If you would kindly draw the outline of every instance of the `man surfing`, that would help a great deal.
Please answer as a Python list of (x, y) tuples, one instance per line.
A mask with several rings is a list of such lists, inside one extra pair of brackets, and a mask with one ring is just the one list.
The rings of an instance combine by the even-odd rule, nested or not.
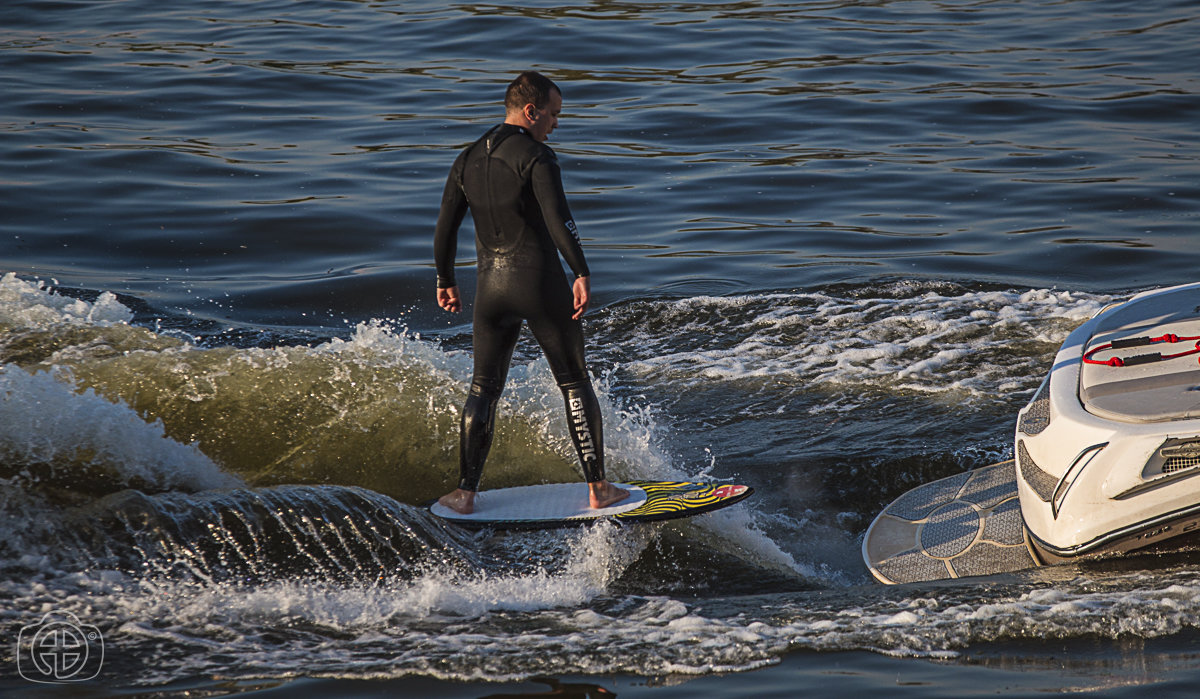
[[(518, 76), (507, 88), (505, 99), (506, 119), (460, 153), (452, 166), (444, 191), (434, 239), (438, 305), (449, 312), (459, 312), (462, 306), (454, 269), (458, 229), (470, 209), (476, 231), (477, 287), (473, 316), (474, 374), (461, 417), (460, 448), (460, 481), (457, 489), (438, 499), (441, 504), (461, 514), (471, 514), (493, 435), (496, 409), (523, 322), (527, 324), (544, 353), (565, 400), (570, 435), (588, 483), (590, 508), (600, 509), (622, 501), (629, 493), (605, 480), (601, 411), (587, 372), (581, 319), (590, 304), (590, 274), (564, 192), (556, 153), (544, 143), (557, 125), (563, 96), (555, 82), (531, 70)], [(569, 286), (559, 259), (560, 253), (576, 277)]]

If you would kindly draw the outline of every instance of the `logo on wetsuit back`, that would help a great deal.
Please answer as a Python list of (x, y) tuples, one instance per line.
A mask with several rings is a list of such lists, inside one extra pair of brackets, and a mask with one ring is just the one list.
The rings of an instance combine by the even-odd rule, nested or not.
[(571, 398), (569, 404), (573, 432), (576, 436), (581, 460), (585, 462), (597, 460), (595, 445), (587, 423), (583, 400), (579, 398)]
[(572, 219), (568, 219), (563, 223), (577, 243), (579, 241), (579, 236), (576, 224)]

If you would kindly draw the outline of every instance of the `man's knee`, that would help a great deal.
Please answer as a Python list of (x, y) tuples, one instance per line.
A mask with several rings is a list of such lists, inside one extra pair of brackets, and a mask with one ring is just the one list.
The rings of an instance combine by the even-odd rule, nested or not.
[(464, 425), (472, 425), (484, 427), (489, 427), (495, 416), (495, 409), (503, 388), (490, 381), (476, 379), (472, 383), (463, 412), (463, 419)]

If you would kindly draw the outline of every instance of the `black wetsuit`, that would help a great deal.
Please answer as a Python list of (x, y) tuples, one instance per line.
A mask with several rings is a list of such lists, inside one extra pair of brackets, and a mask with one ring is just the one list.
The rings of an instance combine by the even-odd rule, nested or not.
[(553, 150), (535, 140), (521, 127), (502, 123), (459, 154), (447, 180), (435, 234), (435, 258), (439, 288), (455, 287), (454, 266), (458, 230), (469, 207), (475, 225), (478, 279), (473, 318), (474, 376), (462, 416), (459, 487), (476, 492), (493, 435), (496, 404), (504, 387), (511, 358), (524, 320), (543, 350), (566, 403), (571, 436), (588, 482), (604, 480), (602, 424), (599, 406), (587, 373), (581, 322), (573, 318), (573, 295), (558, 257), (560, 252), (577, 277), (590, 276), (562, 187), (560, 171)]

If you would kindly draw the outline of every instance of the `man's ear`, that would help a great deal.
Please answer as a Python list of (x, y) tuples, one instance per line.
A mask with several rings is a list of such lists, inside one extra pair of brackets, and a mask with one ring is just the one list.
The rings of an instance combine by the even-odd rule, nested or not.
[(529, 103), (524, 106), (523, 112), (525, 117), (529, 122), (533, 123), (537, 121), (539, 116), (539, 111), (533, 103)]

